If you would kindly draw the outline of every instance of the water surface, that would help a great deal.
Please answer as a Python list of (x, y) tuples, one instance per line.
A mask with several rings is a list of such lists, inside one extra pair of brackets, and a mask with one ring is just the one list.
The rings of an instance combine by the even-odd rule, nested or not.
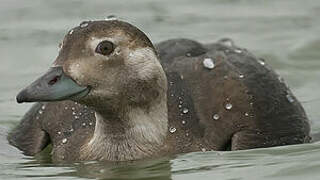
[(44, 154), (33, 157), (28, 157), (23, 155), (16, 149), (8, 145), (6, 140), (7, 132), (18, 123), (20, 119), (30, 106), (30, 104), (17, 105), (15, 101), (16, 93), (41, 74), (46, 71), (57, 55), (58, 45), (65, 33), (73, 27), (78, 25), (82, 20), (103, 19), (110, 14), (114, 14), (134, 24), (144, 31), (154, 43), (171, 38), (184, 37), (195, 39), (201, 42), (213, 42), (224, 37), (230, 37), (240, 46), (247, 48), (259, 56), (264, 57), (271, 66), (285, 79), (305, 108), (311, 122), (313, 134), (320, 133), (320, 95), (319, 91), (320, 87), (320, 35), (320, 1), (310, 0), (271, 0), (267, 1), (257, 0), (205, 0), (199, 1), (189, 0), (133, 1), (129, 0), (115, 1), (95, 0), (87, 1), (71, 0), (67, 1), (61, 0), (35, 0), (31, 1), (11, 0), (1, 0), (0, 13), (0, 93), (0, 179), (43, 179), (49, 177), (53, 179), (90, 179), (94, 178), (109, 179), (199, 179), (203, 180), (220, 179), (232, 180), (249, 179), (309, 179), (314, 180), (320, 176), (320, 143), (232, 152), (199, 152), (158, 159), (123, 163), (109, 163), (85, 162), (70, 164), (52, 164), (49, 157)]

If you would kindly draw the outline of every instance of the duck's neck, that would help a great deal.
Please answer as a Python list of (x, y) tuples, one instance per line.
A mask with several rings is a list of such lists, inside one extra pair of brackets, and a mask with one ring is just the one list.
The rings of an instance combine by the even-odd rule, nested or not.
[(167, 134), (168, 119), (167, 110), (167, 97), (162, 97), (146, 108), (140, 107), (125, 107), (122, 111), (115, 114), (111, 114), (107, 112), (96, 112), (96, 124), (93, 138), (81, 149), (82, 159), (95, 159), (99, 160), (122, 161), (138, 159), (144, 158), (152, 155), (160, 150), (163, 145), (163, 142)]

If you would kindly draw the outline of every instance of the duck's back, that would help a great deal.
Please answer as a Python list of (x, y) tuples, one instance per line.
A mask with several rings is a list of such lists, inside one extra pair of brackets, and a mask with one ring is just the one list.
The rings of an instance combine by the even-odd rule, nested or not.
[(283, 81), (263, 60), (256, 57), (246, 50), (230, 45), (219, 43), (204, 45), (194, 41), (183, 39), (167, 40), (157, 45), (161, 63), (167, 75), (168, 83), (169, 130), (176, 144), (176, 150), (183, 152), (192, 151), (201, 149), (226, 150), (230, 149), (234, 150), (302, 143), (309, 142), (309, 122), (301, 105), (291, 92)]

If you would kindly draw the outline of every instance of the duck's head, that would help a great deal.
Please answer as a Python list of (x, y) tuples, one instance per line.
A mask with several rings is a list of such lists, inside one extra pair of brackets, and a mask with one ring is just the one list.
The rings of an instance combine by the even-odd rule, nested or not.
[(159, 97), (165, 98), (167, 88), (167, 84), (165, 74), (160, 64), (154, 47), (151, 42), (145, 34), (137, 28), (130, 24), (122, 21), (114, 20), (108, 21), (92, 21), (84, 22), (67, 33), (61, 45), (61, 49), (57, 58), (48, 72), (20, 92), (17, 97), (18, 103), (27, 102), (45, 101), (74, 100), (98, 109), (107, 107), (114, 108), (126, 105), (138, 106), (145, 105), (155, 100)]

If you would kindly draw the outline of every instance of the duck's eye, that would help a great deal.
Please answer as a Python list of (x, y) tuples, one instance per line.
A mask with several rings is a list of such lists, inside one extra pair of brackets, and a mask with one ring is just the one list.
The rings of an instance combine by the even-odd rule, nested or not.
[(103, 55), (110, 55), (114, 50), (114, 44), (112, 42), (108, 41), (103, 41), (101, 42), (97, 45), (97, 46), (95, 50), (95, 52)]

